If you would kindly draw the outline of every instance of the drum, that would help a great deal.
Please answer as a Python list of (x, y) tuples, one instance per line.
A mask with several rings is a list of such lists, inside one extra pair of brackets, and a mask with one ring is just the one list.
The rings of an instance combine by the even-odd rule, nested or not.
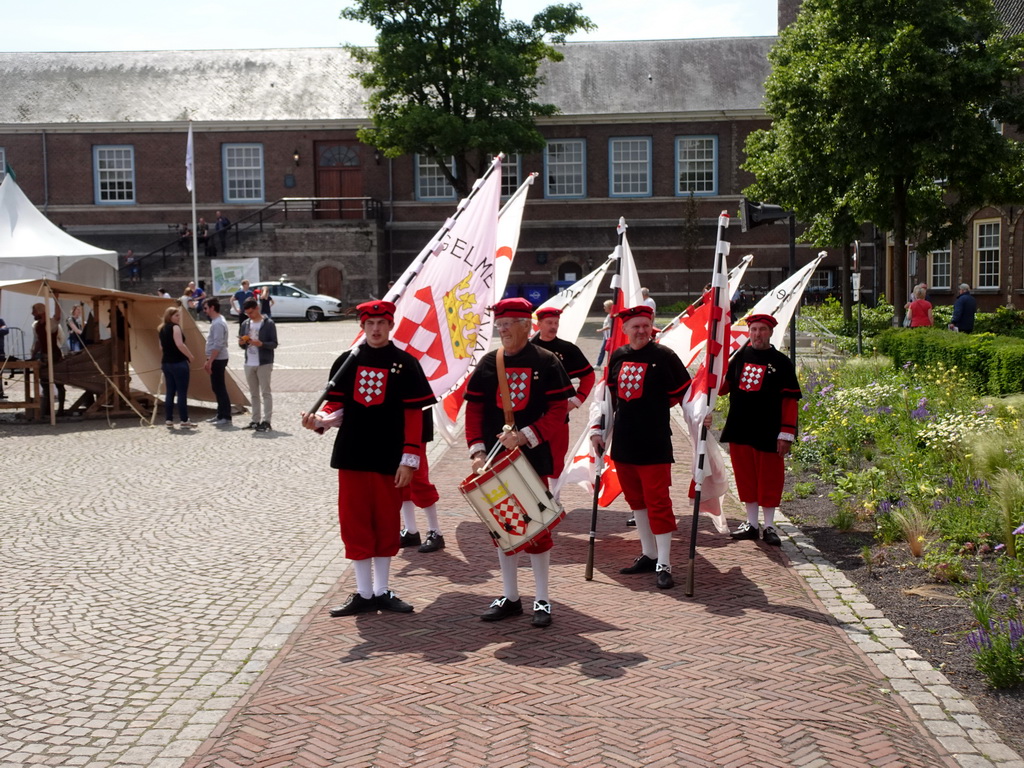
[(554, 527), (565, 515), (565, 511), (555, 499), (522, 452), (517, 448), (503, 454), (481, 473), (467, 477), (460, 486), (460, 491), (487, 527), (493, 543), (509, 555), (523, 550), (539, 534)]

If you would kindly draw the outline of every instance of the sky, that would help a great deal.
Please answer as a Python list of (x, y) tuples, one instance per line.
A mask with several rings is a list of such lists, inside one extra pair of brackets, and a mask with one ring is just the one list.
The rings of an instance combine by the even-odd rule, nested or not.
[[(4, 11), (5, 33), (0, 51), (13, 52), (188, 50), (329, 47), (345, 44), (373, 45), (375, 30), (365, 25), (339, 19), (341, 9), (351, 4), (348, 0), (248, 0), (242, 3), (219, 0), (178, 0), (174, 3), (140, 2), (136, 0), (104, 0), (100, 4), (81, 0), (50, 0), (39, 5), (30, 2), (8, 3)], [(641, 0), (577, 0), (598, 28), (593, 32), (568, 38), (574, 41), (596, 41), (761, 36), (776, 35), (777, 0)], [(505, 17), (527, 20), (554, 0), (503, 0)]]

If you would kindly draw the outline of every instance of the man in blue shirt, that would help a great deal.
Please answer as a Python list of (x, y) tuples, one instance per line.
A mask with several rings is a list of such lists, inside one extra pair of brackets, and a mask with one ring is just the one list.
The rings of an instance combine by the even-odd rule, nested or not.
[(240, 324), (245, 321), (246, 317), (243, 308), (245, 301), (254, 297), (254, 293), (250, 288), (250, 282), (247, 280), (242, 280), (240, 289), (233, 294), (232, 299), (232, 307), (235, 312)]

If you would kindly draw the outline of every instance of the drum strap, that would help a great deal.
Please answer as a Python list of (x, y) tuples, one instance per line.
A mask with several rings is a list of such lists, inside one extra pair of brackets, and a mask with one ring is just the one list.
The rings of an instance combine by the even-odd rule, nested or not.
[(514, 427), (514, 413), (511, 400), (510, 390), (506, 375), (504, 360), (504, 349), (498, 348), (496, 358), (496, 365), (497, 369), (499, 390), (502, 402), (505, 424), (510, 427)]

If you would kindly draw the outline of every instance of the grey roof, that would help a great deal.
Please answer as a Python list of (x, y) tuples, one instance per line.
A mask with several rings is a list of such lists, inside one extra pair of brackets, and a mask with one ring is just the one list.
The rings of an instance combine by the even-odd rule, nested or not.
[(994, 5), (998, 14), (1007, 27), (1008, 34), (1020, 34), (1024, 33), (1024, 4), (1019, 0), (994, 0)]
[[(0, 125), (57, 125), (69, 123), (161, 123), (187, 120), (248, 123), (272, 121), (366, 121), (365, 92), (350, 76), (357, 66), (342, 48), (153, 52), (52, 53), (0, 53)], [(540, 94), (541, 100), (557, 104), (564, 115), (644, 114), (760, 110), (768, 68), (767, 53), (775, 37), (565, 44), (565, 61), (543, 65), (547, 81)]]
[(759, 37), (622, 42), (577, 43), (564, 45), (565, 59), (559, 63), (547, 63), (543, 70), (548, 82), (540, 92), (541, 100), (558, 105), (565, 115), (588, 115), (672, 113), (706, 113), (724, 111), (757, 111), (762, 109), (765, 82), (770, 70), (767, 55), (777, 37)]

